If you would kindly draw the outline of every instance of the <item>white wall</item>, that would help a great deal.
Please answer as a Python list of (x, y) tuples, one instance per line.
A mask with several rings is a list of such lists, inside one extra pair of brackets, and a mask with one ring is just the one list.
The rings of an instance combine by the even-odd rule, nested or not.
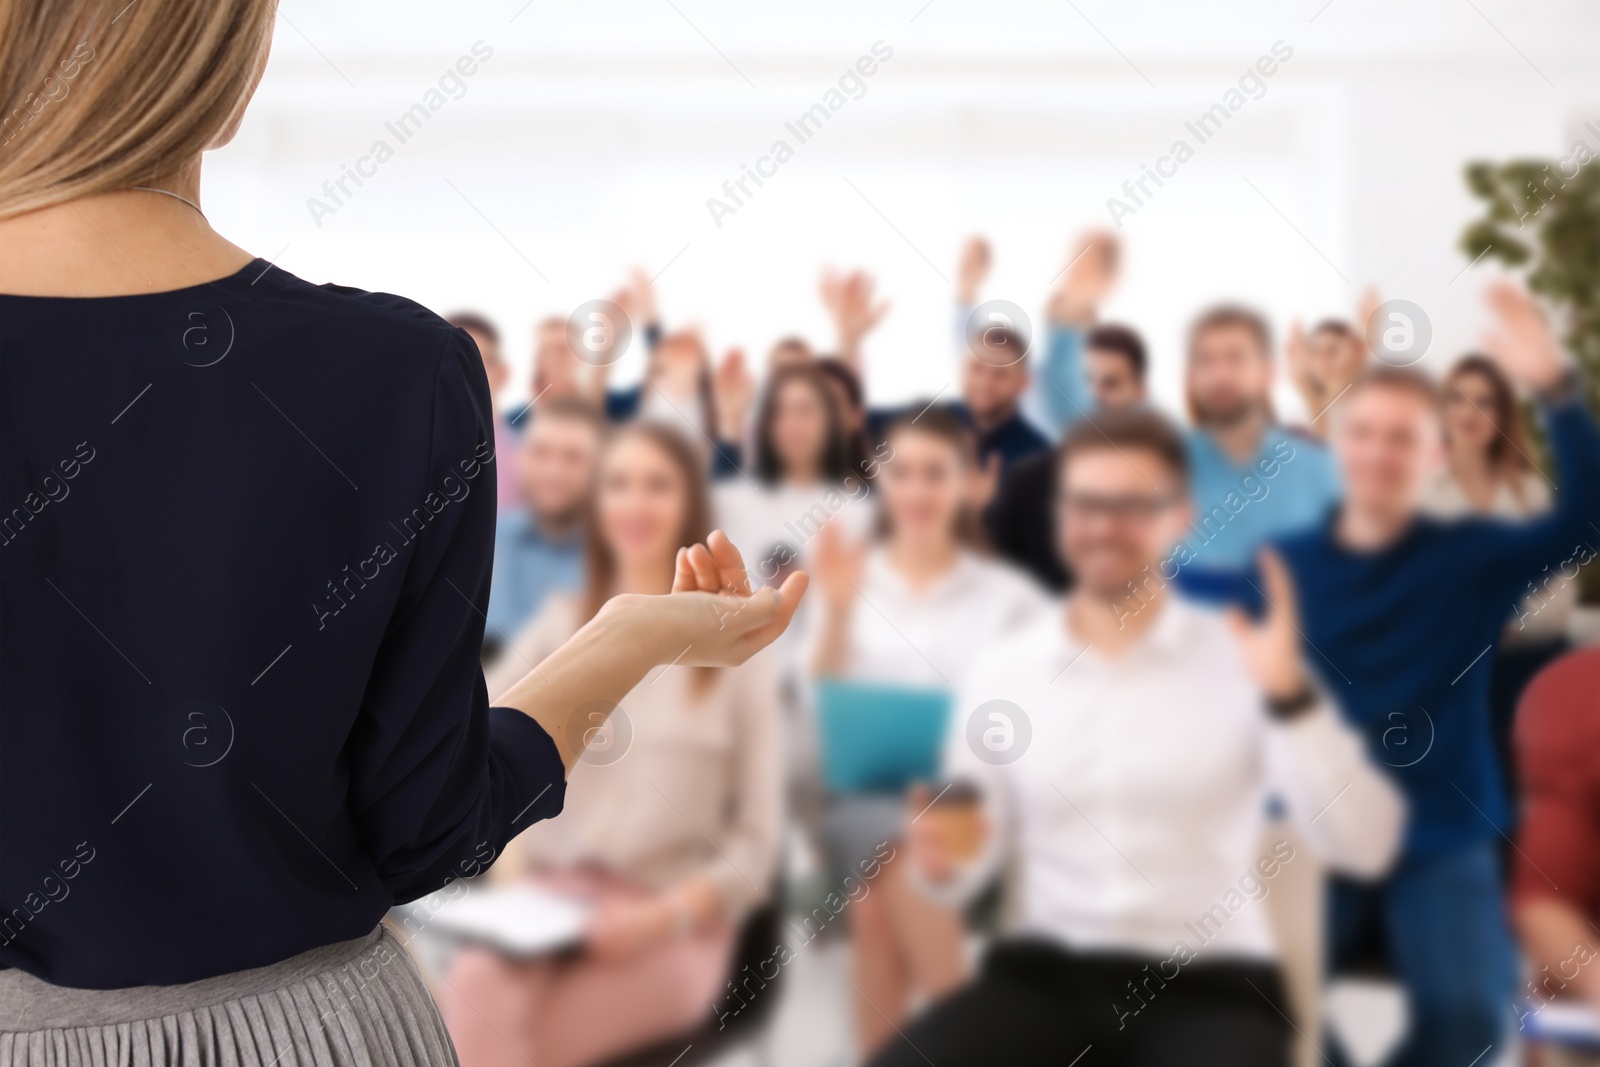
[[(700, 322), (718, 349), (737, 343), (756, 353), (795, 330), (828, 345), (815, 279), (824, 263), (874, 270), (895, 308), (870, 347), (873, 390), (885, 398), (931, 394), (950, 379), (950, 285), (961, 238), (980, 231), (995, 241), (998, 261), (989, 294), (1039, 308), (1078, 228), (1111, 223), (1105, 201), (1186, 133), (1184, 128), (1278, 40), (1294, 52), (1253, 99), (1123, 226), (1129, 271), (1109, 314), (1140, 326), (1155, 345), (1158, 392), (1175, 399), (1182, 325), (1201, 302), (1228, 295), (1260, 304), (1279, 322), (1350, 310), (1365, 283), (1420, 304), (1434, 320), (1433, 366), (1475, 342), (1483, 266), (1466, 273), (1454, 241), (1474, 210), (1459, 176), (1466, 159), (1561, 154), (1581, 121), (1600, 118), (1600, 78), (1591, 59), (1600, 13), (1576, 1), (1535, 6), (1483, 0), (1394, 4), (1353, 0), (1187, 4), (939, 0), (774, 5), (688, 0), (589, 3), (510, 0), (322, 4), (285, 0), (269, 72), (237, 141), (208, 159), (204, 192), (208, 213), (227, 234), (304, 277), (405, 293), (441, 311), (469, 305), (489, 312), (511, 337), (510, 354), (525, 364), (531, 323), (611, 291), (632, 263), (657, 273), (665, 312), (673, 322)], [(879, 40), (894, 50), (867, 85), (803, 146), (783, 129)], [(384, 129), (479, 40), (494, 53), (406, 144)], [(798, 151), (736, 214), (714, 223), (705, 202), (782, 136)], [(306, 202), (383, 137), (397, 152), (334, 213), (315, 223)]]

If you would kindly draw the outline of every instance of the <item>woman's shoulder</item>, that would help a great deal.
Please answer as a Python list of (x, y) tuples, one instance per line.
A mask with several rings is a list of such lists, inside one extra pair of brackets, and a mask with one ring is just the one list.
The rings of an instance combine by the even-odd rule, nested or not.
[(330, 283), (317, 284), (275, 267), (269, 268), (250, 284), (248, 298), (264, 307), (277, 324), (323, 339), (324, 343), (305, 345), (301, 350), (321, 357), (323, 350), (332, 351), (338, 358), (358, 361), (368, 359), (390, 371), (398, 364), (415, 361), (421, 371), (434, 370), (445, 351), (454, 350), (458, 358), (478, 356), (469, 336), (417, 301), (395, 294)]

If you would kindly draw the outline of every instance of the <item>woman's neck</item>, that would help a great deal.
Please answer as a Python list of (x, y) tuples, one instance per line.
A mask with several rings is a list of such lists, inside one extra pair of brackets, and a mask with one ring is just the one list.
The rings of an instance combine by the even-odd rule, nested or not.
[(817, 485), (821, 481), (820, 468), (817, 464), (809, 463), (791, 463), (786, 463), (783, 479), (784, 483), (792, 487), (807, 488)]
[(619, 565), (617, 572), (614, 593), (629, 594), (663, 595), (671, 591), (675, 561), (669, 559), (664, 561), (650, 561), (624, 562)]
[(1455, 481), (1465, 497), (1477, 508), (1482, 509), (1492, 506), (1499, 479), (1499, 472), (1487, 452), (1482, 449), (1451, 448), (1448, 457), (1448, 464), (1451, 478)]
[(242, 269), (254, 257), (217, 234), (193, 204), (199, 205), (199, 159), (166, 178), (145, 183), (174, 195), (125, 188), (96, 194), (0, 220), (0, 244), (9, 254), (0, 258), (0, 292), (18, 295), (85, 297), (140, 294), (182, 288), (225, 277)]
[(887, 557), (891, 567), (902, 575), (913, 588), (922, 589), (935, 583), (955, 566), (960, 550), (953, 539), (945, 537), (929, 538), (896, 536), (888, 544)]

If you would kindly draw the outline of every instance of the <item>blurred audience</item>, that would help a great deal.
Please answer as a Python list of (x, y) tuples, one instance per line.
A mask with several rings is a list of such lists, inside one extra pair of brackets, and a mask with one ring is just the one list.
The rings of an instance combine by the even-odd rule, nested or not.
[[(697, 1027), (726, 985), (739, 922), (773, 890), (782, 834), (782, 772), (774, 680), (764, 653), (732, 671), (665, 666), (630, 693), (607, 721), (580, 705), (569, 728), (586, 731), (598, 719), (606, 724), (570, 777), (566, 814), (520, 836), (493, 870), (500, 876), (530, 877), (594, 906), (586, 940), (573, 956), (517, 961), (476, 947), (458, 953), (440, 992), (441, 1007), (465, 1067), (577, 1067), (602, 1061)], [(588, 588), (582, 595), (554, 595), (488, 674), (489, 692), (496, 696), (589, 620), (613, 594), (666, 594), (677, 566), (711, 567), (710, 557), (685, 561), (681, 547), (706, 540), (711, 526), (703, 455), (673, 427), (646, 420), (621, 428), (605, 447), (587, 536)]]
[(1337, 881), (1332, 896), (1331, 950), (1336, 968), (1372, 926), (1380, 930), (1388, 959), (1407, 995), (1409, 1021), (1404, 1042), (1387, 1063), (1453, 1065), (1469, 1061), (1502, 1042), (1515, 969), (1496, 845), (1512, 822), (1487, 716), (1490, 666), (1485, 660), (1528, 580), (1568, 556), (1600, 512), (1600, 432), (1578, 401), (1574, 377), (1536, 305), (1517, 289), (1503, 283), (1489, 290), (1498, 325), (1489, 350), (1504, 373), (1536, 396), (1544, 412), (1560, 491), (1551, 512), (1520, 524), (1486, 517), (1446, 523), (1420, 513), (1424, 496), (1444, 457), (1436, 385), (1419, 371), (1380, 365), (1363, 373), (1335, 406), (1330, 434), (1346, 489), (1343, 504), (1318, 526), (1282, 543), (1303, 604), (1301, 627), (1313, 668), (1405, 792), (1411, 813), (1403, 854), (1394, 871), (1376, 887)]
[[(1242, 303), (1203, 309), (1185, 340), (1185, 428), (1156, 413), (1147, 382), (1152, 356), (1135, 328), (1102, 320), (1126, 264), (1117, 235), (1095, 230), (1076, 239), (1048, 297), (1039, 354), (1025, 312), (981, 299), (995, 253), (980, 237), (963, 246), (954, 285), (958, 364), (933, 398), (894, 408), (872, 401), (870, 338), (891, 307), (867, 271), (824, 271), (819, 294), (832, 326), (832, 355), (785, 335), (753, 371), (737, 347), (716, 362), (696, 328), (663, 329), (650, 278), (637, 270), (612, 297), (646, 363), (637, 386), (610, 383), (616, 350), (595, 351), (559, 317), (537, 327), (531, 403), (495, 424), (502, 507), (485, 654), (496, 695), (619, 592), (664, 593), (681, 567), (704, 582), (777, 584), (798, 566), (817, 582), (790, 639), (732, 673), (668, 667), (631, 694), (568, 787), (589, 798), (520, 838), (494, 871), (581, 897), (595, 907), (585, 945), (564, 956), (519, 962), (474, 948), (458, 954), (441, 994), (465, 1067), (598, 1064), (704, 1024), (727, 983), (739, 924), (779, 882), (783, 835), (802, 869), (813, 845), (835, 885), (869, 858), (879, 871), (848, 909), (851, 1027), (859, 1053), (877, 1063), (1298, 1064), (1308, 1054), (1342, 1067), (1348, 1052), (1320, 1032), (1321, 934), (1332, 974), (1377, 955), (1407, 999), (1406, 1032), (1384, 1064), (1463, 1067), (1504, 1044), (1517, 967), (1502, 864), (1513, 864), (1512, 916), (1532, 973), (1518, 1007), (1526, 1037), (1556, 1002), (1600, 1004), (1600, 797), (1594, 653), (1561, 656), (1600, 519), (1600, 434), (1536, 305), (1507, 285), (1489, 291), (1499, 325), (1487, 354), (1462, 357), (1437, 386), (1422, 372), (1375, 362), (1368, 334), (1379, 304), (1370, 290), (1353, 318), (1289, 328), (1284, 373), (1305, 406), (1303, 425), (1285, 426), (1274, 411), (1275, 344), (1266, 317)], [(941, 778), (908, 788), (828, 785), (817, 710), (831, 694), (879, 693), (923, 710), (952, 697)], [(678, 553), (716, 522), (745, 554), (739, 575)], [(1514, 724), (1526, 807), (1514, 857), (1498, 848), (1514, 827), (1503, 758)], [(508, 376), (492, 324), (462, 312), (496, 396)], [(1523, 393), (1536, 401), (1553, 465), (1547, 478), (1523, 414)], [(968, 910), (998, 885), (1000, 934)], [(1542, 1046), (1546, 1064), (1600, 1064), (1574, 1050)], [(969, 941), (988, 942), (975, 980), (966, 966)]]
[[(1001, 638), (1043, 607), (1043, 596), (1024, 575), (982, 554), (976, 502), (982, 493), (971, 432), (956, 416), (937, 407), (892, 424), (886, 437), (893, 456), (878, 476), (879, 528), (873, 541), (852, 538), (841, 523), (829, 523), (818, 540), (811, 571), (821, 597), (810, 615), (812, 663), (816, 675), (915, 688), (950, 687), (982, 644)], [(914, 994), (934, 999), (953, 990), (965, 974), (960, 913), (910, 891), (898, 862), (885, 862), (872, 891), (852, 907), (854, 1013), (859, 1047), (866, 1053), (878, 1047), (908, 1015)], [(902, 795), (873, 793), (831, 797), (823, 825), (825, 843), (835, 871), (849, 872), (883, 843), (900, 840), (904, 802)]]
[[(981, 324), (963, 321), (958, 332), (959, 359), (957, 373), (961, 399), (939, 405), (973, 430), (979, 462), (995, 473), (1030, 455), (1049, 449), (1050, 439), (1022, 415), (1022, 401), (1031, 381), (1026, 332), (1015, 323), (988, 319)], [(874, 283), (870, 276), (857, 271), (841, 279), (830, 275), (824, 281), (824, 302), (834, 319), (840, 342), (840, 361), (860, 378), (865, 376), (861, 342), (889, 310), (888, 302), (874, 303)], [(864, 416), (868, 445), (883, 441), (890, 425), (899, 419), (915, 415), (940, 400), (937, 394), (933, 400), (906, 408), (869, 406)]]
[(1240, 305), (1220, 305), (1202, 312), (1190, 329), (1185, 383), (1186, 401), (1194, 427), (1188, 438), (1191, 469), (1191, 494), (1196, 510), (1176, 579), (1187, 595), (1204, 602), (1260, 607), (1262, 598), (1254, 567), (1259, 549), (1273, 539), (1313, 526), (1339, 498), (1338, 478), (1331, 457), (1318, 442), (1287, 430), (1276, 421), (1271, 396), (1274, 374), (1271, 331), (1261, 314)]
[[(1551, 484), (1531, 459), (1533, 449), (1515, 388), (1493, 360), (1478, 353), (1458, 359), (1441, 382), (1446, 465), (1429, 486), (1424, 501), (1425, 511), (1444, 520), (1483, 515), (1519, 522), (1542, 514), (1551, 508)], [(1541, 574), (1529, 579), (1525, 595), (1506, 624), (1495, 658), (1490, 691), (1491, 726), (1508, 780), (1514, 780), (1515, 765), (1510, 755), (1513, 714), (1524, 686), (1544, 666), (1568, 648), (1567, 630), (1577, 599), (1577, 584), (1560, 576), (1560, 561), (1549, 561)]]
[(541, 401), (539, 418), (528, 426), (514, 452), (520, 507), (502, 513), (496, 524), (494, 563), (486, 619), (485, 660), (489, 660), (538, 613), (548, 594), (578, 590), (583, 579), (583, 524), (589, 504), (604, 427), (599, 413), (586, 401), (573, 395)]
[(500, 397), (510, 377), (510, 368), (502, 356), (499, 331), (488, 318), (476, 312), (464, 311), (455, 313), (446, 319), (450, 324), (466, 331), (477, 346), (488, 381), (491, 402), (495, 407), (493, 414), (497, 507), (502, 513), (520, 504), (520, 489), (515, 456), (516, 433), (507, 415), (499, 409)]
[(1126, 588), (1168, 553), (1190, 519), (1184, 438), (1159, 415), (1114, 411), (1072, 428), (1061, 449), (1061, 547), (1078, 579), (1064, 609), (1047, 613), (980, 656), (962, 686), (947, 746), (946, 775), (976, 789), (975, 801), (941, 802), (927, 791), (913, 799), (912, 860), (931, 891), (968, 897), (1003, 869), (1011, 895), (1007, 934), (989, 949), (978, 981), (931, 1010), (873, 1061), (883, 1067), (923, 1063), (921, 1049), (949, 1067), (998, 1063), (1072, 1063), (1093, 1047), (1098, 1062), (1157, 1067), (1173, 1064), (1287, 1066), (1291, 1025), (1264, 900), (1283, 866), (1298, 858), (1288, 842), (1264, 843), (1269, 798), (1278, 801), (1332, 864), (1369, 877), (1382, 872), (1399, 844), (1402, 801), (1302, 668), (1292, 590), (1281, 561), (1271, 560), (1265, 579), (1282, 611), (1257, 625), (1200, 610), (1169, 589), (1156, 589), (1136, 617), (1116, 610)]
[(1284, 348), (1289, 380), (1300, 395), (1308, 421), (1298, 430), (1319, 440), (1325, 439), (1329, 423), (1322, 418), (1365, 368), (1371, 358), (1371, 348), (1365, 332), (1370, 326), (1379, 306), (1379, 299), (1375, 290), (1369, 288), (1364, 294), (1356, 316), (1360, 327), (1339, 319), (1325, 319), (1316, 324), (1308, 336), (1298, 321), (1292, 325)]
[[(869, 493), (885, 457), (859, 461), (848, 437), (831, 380), (815, 360), (783, 365), (769, 374), (754, 427), (750, 461), (742, 475), (725, 477), (714, 485), (715, 520), (749, 561), (751, 582), (777, 586), (792, 570), (810, 568), (820, 530), (836, 522), (854, 538), (865, 537), (873, 523)], [(800, 823), (814, 825), (821, 799), (817, 781), (815, 730), (803, 696), (808, 667), (804, 661), (803, 640), (817, 598), (810, 597), (799, 606), (793, 625), (767, 653), (777, 661), (783, 698), (786, 763), (792, 809)]]

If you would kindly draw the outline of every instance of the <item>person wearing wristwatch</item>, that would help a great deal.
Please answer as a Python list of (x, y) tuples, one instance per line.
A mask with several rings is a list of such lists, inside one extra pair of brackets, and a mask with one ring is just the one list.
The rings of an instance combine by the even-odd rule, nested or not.
[[(1403, 802), (1306, 671), (1296, 629), (1294, 591), (1282, 562), (1269, 554), (1260, 563), (1275, 611), (1257, 622), (1188, 602), (1174, 584), (1173, 552), (1191, 515), (1183, 437), (1169, 421), (1151, 411), (1121, 411), (1073, 426), (1060, 448), (1059, 547), (1078, 582), (1061, 606), (979, 656), (959, 688), (944, 756), (948, 788), (912, 797), (907, 845), (919, 886), (938, 899), (970, 900), (998, 874), (1006, 892), (1006, 923), (973, 984), (942, 1002), (884, 1046), (874, 1067), (911, 1067), (926, 1053), (944, 1067), (1014, 1062), (1287, 1066), (1294, 1039), (1280, 932), (1289, 874), (1323, 863), (1367, 879), (1381, 875), (1398, 848)], [(1296, 829), (1291, 838), (1271, 818), (1276, 806)], [(1299, 929), (1315, 930), (1314, 915), (1291, 915)]]
[(1482, 515), (1443, 520), (1423, 510), (1426, 490), (1445, 462), (1439, 394), (1433, 380), (1416, 370), (1379, 363), (1357, 378), (1331, 412), (1330, 438), (1347, 496), (1321, 525), (1280, 545), (1301, 597), (1307, 661), (1407, 797), (1412, 815), (1400, 860), (1385, 881), (1363, 887), (1337, 881), (1331, 892), (1330, 958), (1336, 971), (1374, 924), (1382, 929), (1388, 960), (1408, 998), (1409, 1029), (1389, 1063), (1444, 1065), (1468, 1062), (1503, 1040), (1517, 971), (1508, 923), (1500, 851), (1512, 814), (1496, 753), (1489, 709), (1494, 646), (1529, 585), (1564, 565), (1600, 522), (1600, 430), (1579, 401), (1575, 376), (1535, 301), (1511, 283), (1500, 283), (1486, 294), (1497, 323), (1484, 345), (1500, 371), (1538, 401), (1554, 465), (1555, 502), (1546, 513), (1521, 522)]

